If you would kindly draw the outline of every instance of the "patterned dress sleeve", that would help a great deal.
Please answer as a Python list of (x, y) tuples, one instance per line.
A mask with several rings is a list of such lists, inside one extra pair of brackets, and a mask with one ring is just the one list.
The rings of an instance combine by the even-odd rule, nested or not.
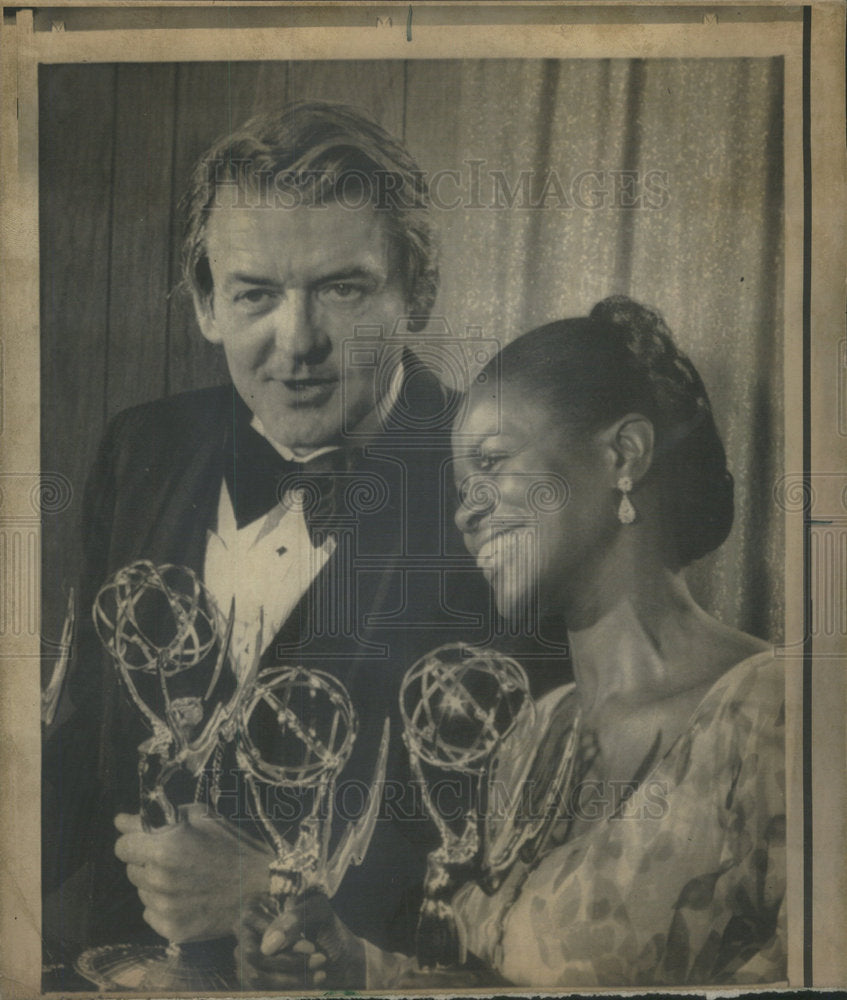
[(733, 724), (734, 741), (728, 757), (734, 766), (726, 801), (726, 843), (730, 857), (737, 868), (733, 888), (725, 900), (731, 911), (720, 940), (726, 963), (715, 970), (717, 980), (736, 984), (775, 983), (785, 979), (787, 957), (785, 916), (786, 870), (785, 753), (784, 671), (778, 661), (767, 658), (725, 704)]
[(586, 833), (562, 844), (530, 865), (517, 864), (499, 891), (490, 897), (474, 886), (464, 889), (457, 900), (472, 952), (515, 984), (533, 986), (664, 986), (776, 982), (785, 979), (785, 953), (780, 921), (785, 890), (784, 687), (782, 667), (766, 653), (741, 663), (718, 682), (702, 702), (686, 730), (617, 814), (597, 821)]

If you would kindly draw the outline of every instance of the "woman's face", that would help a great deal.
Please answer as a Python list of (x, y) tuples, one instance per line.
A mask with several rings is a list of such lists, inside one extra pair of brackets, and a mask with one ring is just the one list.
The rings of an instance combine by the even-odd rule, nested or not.
[(455, 519), (467, 547), (492, 586), (499, 612), (514, 622), (532, 608), (566, 605), (570, 597), (589, 587), (596, 568), (616, 529), (613, 463), (598, 437), (587, 439), (568, 432), (552, 412), (529, 391), (516, 384), (502, 386), (497, 393), (477, 384), (471, 392), (467, 416), (453, 431), (454, 474), (461, 501)]

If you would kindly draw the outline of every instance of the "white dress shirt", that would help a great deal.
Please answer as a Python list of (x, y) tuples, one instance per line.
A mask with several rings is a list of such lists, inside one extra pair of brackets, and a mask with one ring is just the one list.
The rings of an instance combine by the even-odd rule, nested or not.
[[(266, 649), (334, 552), (336, 541), (330, 537), (321, 546), (313, 547), (301, 504), (289, 494), (265, 515), (239, 529), (227, 486), (223, 480), (219, 496), (217, 530), (208, 530), (204, 568), (204, 582), (224, 615), (235, 597), (235, 620), (231, 645), (233, 660), (246, 669), (255, 654), (260, 614), (262, 618), (261, 653)], [(256, 416), (250, 425), (266, 438), (283, 458), (304, 463), (339, 448), (331, 444), (300, 455), (270, 439)], [(380, 401), (376, 415), (382, 420), (399, 398), (404, 372), (401, 363), (393, 375), (389, 391)]]
[(235, 597), (235, 620), (232, 639), (233, 658), (247, 664), (254, 652), (261, 612), (262, 618), (261, 652), (265, 650), (334, 551), (335, 541), (329, 537), (321, 547), (313, 547), (301, 507), (295, 502), (279, 503), (264, 516), (238, 530), (228, 487), (223, 483), (219, 496), (217, 530), (208, 532), (205, 557), (204, 580), (223, 613), (228, 613), (231, 602)]

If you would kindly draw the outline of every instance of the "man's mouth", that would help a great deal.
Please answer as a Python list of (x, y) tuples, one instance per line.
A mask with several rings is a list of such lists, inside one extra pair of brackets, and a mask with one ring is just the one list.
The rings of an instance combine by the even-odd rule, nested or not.
[(323, 376), (321, 377), (307, 377), (284, 379), (273, 379), (279, 384), (283, 386), (291, 398), (291, 402), (295, 405), (304, 404), (322, 403), (331, 396), (339, 384), (339, 378), (335, 376)]
[(334, 385), (338, 382), (338, 378), (334, 376), (326, 377), (315, 377), (279, 380), (291, 391), (296, 392), (305, 391), (316, 388), (320, 388)]

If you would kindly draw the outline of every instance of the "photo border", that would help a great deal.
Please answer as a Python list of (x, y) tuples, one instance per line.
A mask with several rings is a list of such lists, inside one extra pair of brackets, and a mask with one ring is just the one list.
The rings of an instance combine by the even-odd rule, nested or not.
[[(4, 10), (2, 84), (2, 321), (3, 427), (0, 477), (38, 475), (39, 353), (37, 66), (44, 62), (209, 60), (211, 50), (232, 59), (293, 58), (444, 58), (446, 42), (458, 58), (501, 55), (597, 58), (615, 53), (640, 56), (757, 55), (779, 44), (786, 59), (785, 353), (788, 362), (801, 334), (802, 377), (785, 376), (786, 468), (801, 454), (802, 503), (786, 513), (787, 636), (803, 636), (800, 659), (785, 646), (789, 733), (803, 735), (787, 746), (789, 813), (789, 981), (794, 985), (832, 986), (847, 983), (847, 960), (842, 943), (847, 909), (847, 873), (844, 859), (845, 637), (812, 635), (814, 602), (842, 607), (847, 593), (821, 593), (812, 558), (813, 537), (847, 520), (842, 493), (846, 453), (840, 410), (845, 404), (831, 380), (830, 341), (844, 342), (844, 131), (843, 10), (840, 4), (715, 3), (707, 5), (648, 3), (620, 7), (586, 3), (525, 5), (543, 12), (549, 23), (443, 26), (425, 21), (473, 11), (478, 21), (485, 4), (416, 4), (410, 24), (406, 4), (351, 4), (384, 21), (371, 27), (115, 28), (73, 30), (74, 17), (142, 13), (141, 8), (155, 9), (161, 22), (179, 18), (163, 4), (66, 4), (62, 22), (54, 18), (55, 4)], [(37, 614), (38, 588), (26, 587), (25, 565), (39, 536), (38, 517), (22, 506), (0, 511), (0, 524), (13, 520), (24, 533), (21, 551), (8, 553), (3, 579), (17, 585), (15, 626), (0, 637), (0, 730), (3, 734), (0, 773), (8, 790), (0, 816), (3, 873), (0, 885), (0, 937), (17, 945), (5, 952), (0, 982), (9, 997), (40, 993), (40, 884), (38, 787), (40, 768), (38, 637), (33, 642), (24, 625)], [(294, 4), (302, 20), (351, 17), (336, 5)], [(550, 31), (549, 16), (552, 6), (575, 15), (557, 31)], [(231, 4), (207, 13), (213, 21), (229, 6), (234, 14), (251, 5)], [(283, 5), (267, 4), (271, 21)], [(502, 18), (514, 5), (490, 9)], [(45, 16), (51, 19), (50, 30), (38, 29)], [(797, 412), (803, 417), (799, 452)], [(207, 4), (191, 4), (192, 18)]]

